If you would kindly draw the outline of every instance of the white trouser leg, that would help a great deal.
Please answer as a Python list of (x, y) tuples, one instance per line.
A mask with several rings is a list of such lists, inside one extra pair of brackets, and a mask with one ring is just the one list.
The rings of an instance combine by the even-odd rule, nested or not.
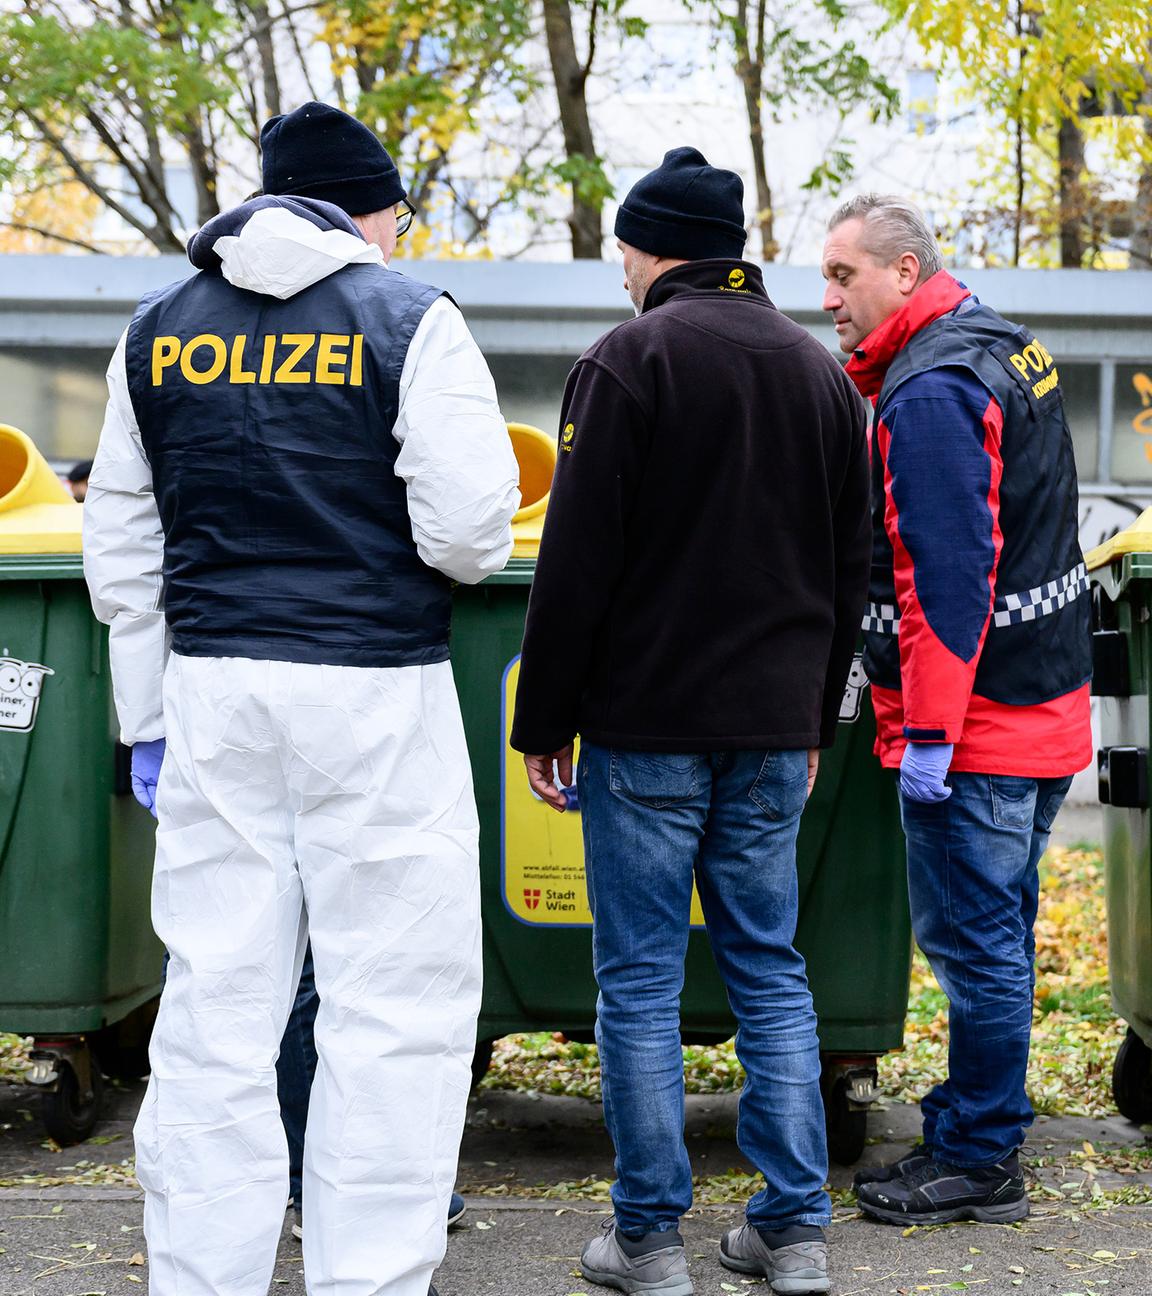
[(308, 1117), (303, 1185), (305, 1269), (310, 1296), (424, 1296), (445, 1248), (445, 1224), (463, 1127), (481, 986), (477, 821), (466, 746), (450, 665), (393, 670), (297, 666), (292, 669), (293, 764), (288, 777), (298, 808), (295, 845), (306, 896), (320, 1007), (315, 1030), (319, 1061)]
[(296, 986), (304, 944), (303, 898), (292, 847), (292, 821), (280, 742), (269, 706), (270, 663), (173, 656), (164, 682), (167, 749), (159, 786), (153, 922), (172, 957), (150, 1049), (152, 1076), (135, 1131), (139, 1179), (145, 1190), (145, 1230), (149, 1251), (151, 1296), (267, 1296), (287, 1197), (287, 1151), (277, 1097), (274, 1064)]

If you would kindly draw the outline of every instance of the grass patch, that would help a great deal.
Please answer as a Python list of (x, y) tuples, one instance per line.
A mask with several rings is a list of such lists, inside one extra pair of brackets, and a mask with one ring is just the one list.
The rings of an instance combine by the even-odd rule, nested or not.
[[(1037, 961), (1033, 1045), (1028, 1078), (1030, 1095), (1038, 1114), (1101, 1116), (1114, 1113), (1110, 1087), (1111, 1064), (1125, 1028), (1113, 1015), (1109, 993), (1102, 862), (1098, 848), (1051, 848), (1042, 860), (1040, 909), (1036, 927)], [(596, 1046), (567, 1042), (561, 1034), (535, 1033), (510, 1036), (498, 1042), (484, 1087), (599, 1099), (600, 1081)], [(914, 1101), (947, 1073), (947, 1002), (920, 953), (913, 963), (904, 1049), (880, 1059), (882, 1091), (893, 1100)], [(689, 1093), (734, 1092), (744, 1081), (731, 1041), (716, 1046), (684, 1048), (686, 1083)], [(0, 1081), (18, 1081), (26, 1068), (28, 1040), (0, 1034)]]
[[(1042, 861), (1040, 907), (1036, 926), (1037, 966), (1032, 1053), (1028, 1077), (1029, 1092), (1038, 1114), (1101, 1116), (1115, 1113), (1110, 1090), (1111, 1064), (1126, 1027), (1113, 1016), (1109, 993), (1102, 860), (1097, 847), (1050, 848)], [(498, 1042), (484, 1087), (599, 1098), (599, 1069), (595, 1046), (565, 1042), (563, 1035), (540, 1033), (511, 1036)], [(914, 1101), (945, 1076), (947, 1067), (947, 1001), (922, 955), (916, 954), (910, 987), (904, 1049), (880, 1059), (880, 1082), (885, 1095), (895, 1100)], [(689, 1093), (736, 1091), (744, 1080), (731, 1041), (720, 1046), (684, 1048), (686, 1084)]]

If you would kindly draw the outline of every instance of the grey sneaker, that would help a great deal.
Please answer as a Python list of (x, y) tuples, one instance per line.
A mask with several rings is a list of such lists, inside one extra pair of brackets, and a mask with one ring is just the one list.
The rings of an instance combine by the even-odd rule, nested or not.
[(786, 1296), (804, 1296), (809, 1293), (827, 1293), (831, 1289), (827, 1273), (827, 1243), (815, 1240), (800, 1242), (773, 1249), (769, 1247), (751, 1224), (746, 1223), (727, 1234), (720, 1242), (720, 1261), (727, 1268), (741, 1273), (766, 1277), (773, 1292)]
[(627, 1293), (652, 1293), (658, 1296), (692, 1296), (694, 1289), (689, 1274), (683, 1244), (678, 1233), (670, 1234), (676, 1241), (668, 1245), (655, 1247), (635, 1256), (628, 1255), (622, 1247), (616, 1232), (614, 1219), (609, 1217), (602, 1226), (601, 1233), (586, 1244), (581, 1257), (581, 1271), (588, 1281), (617, 1289)]

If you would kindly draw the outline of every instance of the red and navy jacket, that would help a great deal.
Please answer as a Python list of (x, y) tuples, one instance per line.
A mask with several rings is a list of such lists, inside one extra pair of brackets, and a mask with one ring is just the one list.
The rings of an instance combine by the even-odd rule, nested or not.
[(953, 770), (1051, 777), (1075, 772), (1091, 760), (1087, 683), (1091, 674), (1088, 583), (1079, 544), (1075, 463), (1055, 362), (1038, 340), (976, 299), (943, 270), (922, 284), (906, 304), (865, 339), (846, 367), (860, 390), (876, 404), (872, 454), (873, 555), (863, 661), (872, 685), (878, 723), (877, 751), (886, 765), (898, 765), (906, 741), (953, 743)]

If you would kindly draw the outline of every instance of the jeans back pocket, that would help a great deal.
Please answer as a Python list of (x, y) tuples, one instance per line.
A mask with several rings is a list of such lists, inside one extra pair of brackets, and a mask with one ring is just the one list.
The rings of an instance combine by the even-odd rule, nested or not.
[(758, 775), (749, 793), (754, 802), (773, 820), (784, 820), (800, 815), (807, 800), (807, 752), (803, 750), (774, 750), (766, 753)]
[(1020, 829), (1033, 827), (1036, 807), (1037, 781), (1029, 777), (1006, 775), (989, 775), (989, 783), (994, 824), (1002, 827)]
[(691, 799), (700, 791), (705, 757), (692, 754), (672, 754), (612, 749), (610, 759), (610, 791), (655, 808), (659, 808)]

